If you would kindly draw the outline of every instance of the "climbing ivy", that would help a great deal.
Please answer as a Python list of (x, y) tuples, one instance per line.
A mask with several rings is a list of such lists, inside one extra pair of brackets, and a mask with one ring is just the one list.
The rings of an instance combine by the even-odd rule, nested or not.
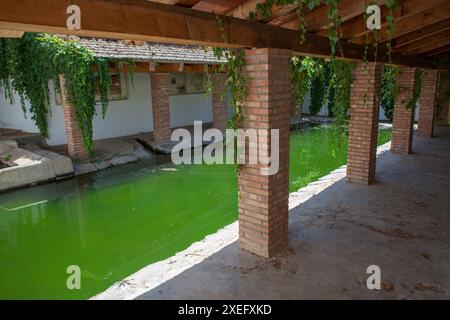
[[(98, 86), (102, 108), (102, 115), (105, 116), (109, 100), (108, 93), (111, 83), (110, 64), (113, 63), (120, 67), (122, 63), (129, 64), (132, 76), (134, 72), (134, 63), (128, 59), (116, 60), (111, 60), (95, 57), (91, 51), (73, 40), (65, 40), (54, 35), (44, 34), (26, 33), (21, 39), (0, 39), (0, 84), (3, 88), (6, 96), (12, 101), (12, 91), (17, 92), (20, 98), (22, 109), (26, 113), (25, 102), (30, 101), (29, 111), (33, 120), (43, 136), (48, 137), (47, 117), (50, 110), (50, 100), (49, 81), (53, 81), (59, 93), (59, 75), (64, 75), (68, 102), (74, 107), (77, 124), (83, 136), (84, 144), (89, 153), (92, 149), (92, 121), (96, 112), (95, 107), (96, 103), (95, 96), (96, 86)], [(92, 68), (97, 65), (97, 72)]]
[(292, 90), (297, 106), (301, 109), (306, 94), (309, 88), (311, 79), (314, 73), (316, 67), (316, 63), (313, 57), (306, 57), (294, 56), (291, 60), (291, 78)]
[[(244, 50), (238, 49), (233, 50), (215, 47), (213, 51), (215, 57), (220, 63), (218, 67), (217, 66), (215, 72), (225, 72), (226, 74), (224, 89), (220, 98), (225, 99), (225, 96), (229, 94), (231, 98), (229, 102), (234, 111), (234, 115), (228, 120), (228, 125), (230, 128), (237, 129), (241, 120), (243, 119), (242, 105), (248, 93), (247, 88), (247, 80), (243, 74), (243, 70), (245, 65), (244, 56)], [(220, 16), (216, 15), (216, 20), (224, 43), (228, 43), (228, 36), (225, 30), (223, 20)], [(208, 75), (206, 78), (206, 94), (210, 95), (213, 89), (211, 77)]]
[(415, 108), (420, 98), (421, 93), (422, 81), (425, 74), (424, 71), (420, 69), (416, 69), (415, 74), (414, 84), (412, 97), (406, 102), (405, 106), (407, 110), (410, 110)]
[(393, 120), (393, 114), (395, 102), (395, 98), (397, 95), (398, 91), (396, 83), (397, 78), (399, 70), (395, 67), (389, 66), (384, 66), (382, 77), (381, 103), (381, 105), (387, 118), (391, 121)]
[(348, 119), (350, 104), (350, 97), (351, 87), (353, 80), (352, 75), (352, 71), (355, 67), (355, 63), (347, 61), (332, 59), (330, 62), (331, 75), (329, 88), (332, 88), (334, 96), (332, 108), (332, 113), (335, 119), (334, 125), (337, 131), (339, 148), (343, 146), (344, 139), (347, 135)]
[(321, 109), (323, 105), (324, 101), (325, 94), (324, 71), (324, 59), (315, 59), (315, 66), (310, 85), (310, 91), (311, 97), (310, 101), (309, 110), (311, 115), (316, 115)]
[(386, 32), (387, 39), (386, 43), (386, 47), (387, 49), (386, 54), (388, 55), (389, 61), (390, 63), (391, 61), (391, 53), (392, 45), (391, 45), (393, 33), (394, 35), (396, 31), (396, 28), (394, 16), (394, 11), (400, 7), (398, 0), (385, 0), (385, 4), (388, 10), (388, 14), (386, 18), (387, 25)]

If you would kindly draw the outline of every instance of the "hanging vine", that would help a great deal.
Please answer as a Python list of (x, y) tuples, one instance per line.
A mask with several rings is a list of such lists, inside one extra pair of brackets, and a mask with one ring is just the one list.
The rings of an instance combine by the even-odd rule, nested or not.
[(415, 74), (414, 84), (412, 97), (406, 102), (405, 106), (407, 110), (410, 110), (415, 108), (420, 98), (421, 92), (422, 82), (424, 75), (424, 71), (420, 69), (416, 69)]
[[(96, 111), (96, 105), (95, 92), (98, 87), (103, 117), (105, 116), (109, 101), (109, 90), (111, 83), (110, 64), (113, 63), (120, 67), (123, 62), (130, 66), (130, 72), (133, 76), (135, 67), (133, 62), (127, 59), (111, 60), (95, 57), (91, 51), (81, 46), (78, 42), (47, 34), (26, 33), (21, 39), (0, 39), (0, 83), (6, 95), (11, 99), (13, 91), (17, 92), (20, 98), (22, 109), (26, 113), (25, 102), (30, 101), (29, 111), (33, 120), (43, 136), (48, 138), (48, 130), (47, 119), (50, 109), (50, 100), (49, 81), (53, 81), (58, 92), (59, 90), (59, 75), (64, 75), (68, 102), (74, 107), (77, 124), (83, 136), (84, 144), (89, 153), (92, 149), (92, 121)], [(93, 65), (97, 65), (97, 72), (93, 70)]]
[(388, 14), (386, 18), (387, 25), (386, 32), (386, 49), (387, 49), (386, 53), (388, 57), (388, 61), (391, 62), (392, 37), (396, 32), (396, 28), (394, 16), (394, 11), (400, 7), (398, 0), (385, 0), (385, 4), (388, 10)]
[(312, 75), (312, 78), (310, 84), (310, 92), (311, 96), (309, 108), (310, 114), (314, 116), (315, 115), (320, 112), (324, 103), (325, 92), (324, 73), (324, 59), (314, 59), (315, 63), (315, 69)]
[[(248, 93), (247, 88), (247, 80), (243, 74), (243, 70), (245, 65), (244, 56), (244, 51), (240, 49), (233, 50), (215, 47), (217, 48), (213, 48), (213, 52), (216, 59), (221, 62), (219, 66), (215, 68), (215, 72), (222, 72), (226, 73), (224, 89), (220, 97), (224, 100), (226, 95), (230, 94), (230, 99), (229, 103), (234, 110), (234, 114), (228, 121), (228, 125), (230, 128), (237, 129), (241, 120), (243, 119), (242, 105)], [(228, 43), (228, 37), (224, 25), (223, 20), (220, 16), (216, 15), (216, 20), (224, 43)], [(207, 95), (211, 94), (213, 89), (212, 80), (209, 74), (206, 78), (206, 82), (205, 86)]]
[(334, 101), (332, 110), (335, 120), (334, 125), (337, 131), (338, 139), (338, 147), (341, 148), (345, 137), (347, 136), (348, 124), (348, 119), (350, 104), (350, 98), (351, 86), (353, 81), (352, 74), (355, 64), (349, 61), (337, 60), (330, 60), (330, 66), (332, 73), (330, 86), (334, 91)]
[[(267, 19), (271, 16), (273, 7), (294, 6), (299, 22), (300, 43), (305, 41), (308, 27), (305, 17), (306, 9), (312, 10), (322, 5), (327, 5), (327, 20), (328, 36), (330, 43), (330, 59), (324, 66), (319, 74), (315, 74), (316, 70), (313, 58), (294, 57), (291, 62), (291, 71), (292, 89), (297, 105), (301, 108), (306, 93), (310, 88), (312, 93), (311, 113), (317, 112), (323, 103), (327, 103), (329, 114), (335, 118), (335, 123), (338, 133), (340, 144), (347, 131), (351, 84), (353, 80), (351, 72), (356, 64), (337, 60), (337, 53), (344, 58), (344, 53), (340, 45), (342, 34), (341, 26), (342, 20), (339, 14), (339, 0), (267, 0), (257, 4), (254, 12), (250, 12), (249, 18), (253, 20), (260, 19)], [(386, 18), (386, 51), (389, 61), (391, 61), (391, 43), (393, 35), (396, 31), (394, 15), (394, 11), (399, 7), (398, 0), (387, 0), (385, 4), (388, 10), (388, 14)], [(386, 69), (384, 77), (385, 88), (382, 97), (387, 108), (393, 108), (393, 100), (397, 92), (395, 77), (396, 73), (395, 69)], [(381, 35), (379, 30), (374, 29), (366, 34), (366, 43), (363, 60), (368, 63), (369, 47), (373, 48), (373, 59), (377, 61), (379, 41)], [(240, 77), (234, 73), (243, 68), (236, 68), (236, 57), (231, 54), (230, 68), (227, 72), (227, 78), (232, 80)], [(219, 28), (222, 32), (225, 44), (227, 39), (222, 19), (218, 17)], [(234, 92), (239, 94), (246, 91), (244, 87), (240, 87)], [(218, 57), (224, 56), (224, 50), (216, 49)], [(419, 98), (416, 93), (409, 103)], [(368, 14), (364, 14), (364, 22), (367, 22)], [(237, 81), (240, 86), (245, 81)], [(420, 82), (416, 80), (416, 86), (420, 86)], [(366, 1), (366, 9), (370, 1)], [(235, 105), (235, 109), (239, 112), (239, 108)], [(372, 40), (368, 41), (370, 33)]]
[(387, 118), (392, 121), (393, 119), (393, 115), (395, 103), (395, 98), (398, 93), (398, 91), (396, 83), (399, 71), (398, 68), (390, 66), (384, 66), (382, 76), (381, 104), (382, 107)]

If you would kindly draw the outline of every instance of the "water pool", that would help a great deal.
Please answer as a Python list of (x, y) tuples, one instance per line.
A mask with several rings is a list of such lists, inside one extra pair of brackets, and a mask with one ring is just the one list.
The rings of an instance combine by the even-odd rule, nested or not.
[[(0, 195), (0, 299), (84, 299), (93, 296), (148, 264), (167, 258), (237, 219), (237, 191), (235, 165), (196, 165), (175, 167), (171, 164), (157, 165), (151, 160), (65, 181), (12, 192)], [(346, 147), (339, 151), (333, 129), (320, 127), (291, 134), (291, 191), (327, 174), (346, 162)], [(66, 285), (66, 268), (70, 265), (77, 265), (82, 269), (81, 290), (67, 290)], [(379, 135), (379, 145), (390, 140), (390, 131), (382, 130)]]

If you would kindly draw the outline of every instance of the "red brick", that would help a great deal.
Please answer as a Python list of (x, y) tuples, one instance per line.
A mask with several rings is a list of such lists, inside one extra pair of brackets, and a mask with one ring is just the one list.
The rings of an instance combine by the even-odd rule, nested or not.
[(438, 70), (424, 69), (424, 76), (422, 82), (420, 101), (419, 115), (418, 124), (417, 134), (421, 136), (429, 137), (433, 137), (435, 114), (435, 106), (437, 90)]
[(212, 76), (213, 90), (212, 95), (213, 127), (220, 130), (224, 132), (226, 128), (227, 115), (227, 111), (226, 100), (222, 95), (225, 90), (225, 80), (226, 74), (214, 74)]
[(170, 117), (169, 98), (170, 78), (170, 74), (166, 73), (152, 73), (151, 76), (152, 111), (153, 117), (153, 131), (154, 141), (158, 143), (162, 143), (167, 142), (171, 140), (171, 128)]
[(66, 132), (68, 153), (70, 158), (74, 160), (86, 160), (88, 157), (88, 153), (84, 145), (82, 133), (78, 126), (76, 119), (75, 110), (73, 106), (68, 102), (66, 89), (65, 88), (65, 80), (62, 75), (59, 77), (60, 81), (60, 85), (61, 95), (64, 112), (64, 117)]
[(406, 105), (413, 95), (416, 68), (404, 67), (399, 67), (399, 74), (397, 80), (397, 87), (399, 88), (399, 92), (395, 99), (392, 136), (391, 152), (398, 154), (408, 154), (412, 152), (412, 143), (413, 131), (414, 115), (415, 107), (407, 109)]
[(369, 184), (373, 182), (375, 178), (377, 139), (378, 131), (379, 107), (379, 99), (381, 87), (382, 64), (378, 63), (369, 63), (359, 62), (353, 71), (352, 74), (354, 80), (351, 87), (350, 106), (349, 138), (348, 145), (348, 154), (347, 177), (350, 182)]
[[(245, 120), (240, 124), (243, 129), (249, 128), (262, 129), (268, 128), (280, 130), (280, 167), (278, 173), (272, 176), (262, 176), (260, 168), (265, 167), (261, 164), (249, 165), (251, 164), (241, 165), (238, 174), (239, 204), (239, 222), (240, 248), (262, 256), (269, 257), (286, 248), (288, 243), (288, 223), (289, 165), (289, 123), (293, 100), (291, 94), (289, 64), (291, 55), (290, 51), (273, 49), (255, 49), (246, 51), (244, 75), (248, 78), (249, 94), (244, 103), (243, 110)], [(270, 150), (270, 139), (264, 138), (264, 150)]]

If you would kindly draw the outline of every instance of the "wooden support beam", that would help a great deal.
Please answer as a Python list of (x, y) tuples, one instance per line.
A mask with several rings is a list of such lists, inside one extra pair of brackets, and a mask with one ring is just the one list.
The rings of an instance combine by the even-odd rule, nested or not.
[(158, 3), (166, 4), (170, 5), (174, 5), (178, 3), (179, 2), (181, 1), (179, 0), (150, 0), (150, 1)]
[(449, 37), (442, 39), (433, 41), (425, 46), (419, 48), (414, 50), (413, 53), (416, 54), (423, 54), (429, 51), (430, 51), (450, 45), (450, 38)]
[(219, 14), (223, 14), (223, 15), (228, 13), (243, 3), (247, 1), (245, 0), (230, 0), (226, 1), (216, 0), (202, 0), (192, 7), (192, 9), (207, 12), (215, 13)]
[(448, 18), (439, 22), (426, 27), (404, 35), (396, 38), (393, 40), (392, 45), (393, 48), (399, 48), (408, 44), (413, 43), (442, 32), (450, 29), (450, 18)]
[[(340, 16), (342, 21), (346, 21), (350, 19), (361, 15), (364, 13), (366, 6), (365, 1), (355, 0), (340, 0), (338, 8)], [(316, 32), (323, 28), (326, 24), (328, 20), (328, 11), (329, 7), (328, 5), (324, 5), (313, 10), (306, 14), (305, 13), (305, 18), (308, 24), (307, 26), (308, 30), (312, 32)], [(297, 19), (295, 19), (281, 26), (285, 28), (298, 30), (300, 26), (300, 21)], [(380, 5), (384, 4), (384, 0), (376, 0), (372, 3)]]
[[(136, 69), (135, 70), (136, 73), (221, 73), (219, 69), (216, 65), (195, 64), (175, 63), (163, 63), (159, 64), (154, 62), (135, 62)], [(125, 64), (121, 66), (120, 72), (127, 73), (130, 71), (128, 65)], [(110, 68), (111, 72), (117, 72), (116, 66), (111, 64)], [(93, 71), (98, 70), (94, 64)], [(182, 69), (179, 68), (182, 64)]]
[[(43, 32), (95, 37), (151, 41), (208, 46), (249, 48), (271, 48), (288, 49), (300, 54), (321, 56), (328, 57), (330, 52), (330, 46), (328, 38), (310, 34), (306, 34), (306, 40), (302, 45), (298, 40), (298, 31), (291, 30), (250, 21), (223, 16), (223, 24), (227, 35), (228, 43), (223, 43), (223, 35), (217, 22), (216, 15), (176, 6), (172, 6), (141, 0), (119, 0), (113, 1), (95, 0), (3, 0), (0, 3), (0, 28), (15, 30), (35, 32)], [(76, 3), (80, 7), (82, 13), (81, 30), (70, 30), (66, 29), (67, 5)], [(409, 65), (432, 68), (433, 66), (430, 61), (399, 55), (392, 55), (393, 64)], [(364, 46), (343, 42), (341, 44), (346, 59), (361, 60), (364, 56)], [(386, 61), (387, 57), (379, 57), (380, 62)]]
[[(369, 31), (368, 31), (365, 20), (363, 14), (358, 16), (354, 17), (345, 22), (341, 25), (342, 39), (348, 40), (356, 37), (356, 38), (365, 36)], [(380, 7), (381, 11), (381, 18), (382, 26), (386, 26), (386, 18), (390, 12), (385, 5)], [(395, 20), (401, 16), (401, 12), (397, 10), (393, 14)], [(321, 31), (317, 34), (325, 36), (328, 34), (328, 30), (326, 29)]]
[[(411, 32), (414, 32), (442, 20), (448, 19), (450, 10), (450, 1), (446, 0), (429, 0), (425, 1), (421, 0), (409, 0), (402, 3), (402, 12), (401, 16), (395, 19), (396, 27), (396, 32), (394, 38)], [(383, 42), (387, 41), (386, 31), (387, 27), (387, 24), (383, 24), (380, 33), (379, 42)], [(365, 36), (362, 35), (352, 41), (361, 45), (365, 43)], [(366, 33), (369, 33), (369, 42), (374, 42), (373, 35), (367, 31)]]
[(22, 31), (8, 30), (4, 29), (0, 29), (0, 38), (21, 38), (24, 34), (24, 32)]
[[(423, 50), (429, 51), (429, 48), (435, 49), (446, 45), (446, 42), (450, 42), (450, 28), (449, 30), (445, 30), (441, 32), (416, 41), (395, 49), (395, 51), (406, 53), (413, 52), (417, 52)], [(437, 47), (433, 47), (438, 43), (443, 43), (445, 44)]]
[(426, 53), (422, 54), (427, 57), (434, 57), (439, 55), (444, 54), (450, 51), (450, 45), (448, 45), (446, 46), (432, 50), (428, 51)]

